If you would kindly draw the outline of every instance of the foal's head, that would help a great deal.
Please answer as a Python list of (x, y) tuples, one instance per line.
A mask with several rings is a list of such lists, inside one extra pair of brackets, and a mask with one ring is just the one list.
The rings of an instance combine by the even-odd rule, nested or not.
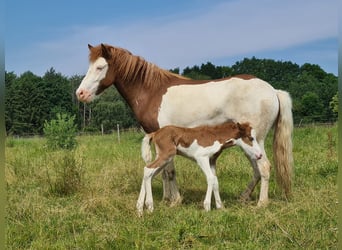
[(238, 131), (237, 136), (233, 141), (234, 145), (237, 145), (241, 147), (249, 158), (253, 160), (258, 160), (262, 158), (262, 152), (260, 147), (256, 139), (256, 135), (255, 130), (248, 124), (250, 123), (237, 123), (237, 127)]
[[(120, 53), (113, 53), (114, 49), (120, 51), (124, 54), (130, 53), (125, 50), (117, 48), (107, 45), (102, 44), (95, 47), (88, 45), (89, 51), (89, 61), (90, 61), (88, 70), (86, 75), (83, 79), (79, 87), (76, 92), (76, 94), (79, 100), (85, 102), (91, 102), (97, 96), (103, 92), (107, 88), (115, 82), (115, 74), (113, 70), (109, 70), (113, 63), (118, 58), (120, 58)], [(117, 58), (113, 58), (115, 54)]]

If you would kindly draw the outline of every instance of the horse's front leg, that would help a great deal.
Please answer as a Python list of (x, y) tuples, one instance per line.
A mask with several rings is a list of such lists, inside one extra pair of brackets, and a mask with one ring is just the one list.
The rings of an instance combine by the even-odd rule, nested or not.
[(171, 201), (171, 205), (176, 205), (181, 203), (182, 199), (179, 192), (176, 179), (176, 174), (173, 160), (167, 164), (162, 173), (163, 185), (163, 200)]

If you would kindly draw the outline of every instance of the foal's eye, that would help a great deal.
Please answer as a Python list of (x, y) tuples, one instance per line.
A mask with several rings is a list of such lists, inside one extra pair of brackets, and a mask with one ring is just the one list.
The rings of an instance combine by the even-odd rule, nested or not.
[(254, 138), (253, 137), (249, 137), (250, 142), (251, 141), (254, 141)]
[(104, 68), (102, 66), (98, 66), (96, 69), (99, 71), (100, 71)]

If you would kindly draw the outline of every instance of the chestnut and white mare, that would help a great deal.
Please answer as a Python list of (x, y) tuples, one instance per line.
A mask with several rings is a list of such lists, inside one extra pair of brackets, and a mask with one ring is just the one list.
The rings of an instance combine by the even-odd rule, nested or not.
[[(242, 122), (249, 122), (256, 132), (258, 142), (262, 150), (263, 158), (257, 161), (248, 157), (254, 170), (254, 176), (241, 196), (242, 200), (248, 200), (256, 185), (261, 179), (261, 185), (258, 206), (268, 204), (268, 191), (271, 165), (264, 149), (264, 141), (270, 129), (275, 128), (274, 134), (273, 147), (276, 174), (278, 183), (286, 196), (290, 196), (293, 163), (292, 150), (292, 133), (293, 127), (291, 98), (287, 92), (275, 89), (268, 83), (254, 76), (248, 75), (240, 75), (214, 80), (192, 80), (162, 69), (138, 56), (136, 56), (124, 49), (107, 45), (101, 44), (95, 47), (88, 45), (90, 62), (88, 71), (76, 92), (78, 99), (83, 102), (90, 102), (107, 88), (114, 85), (133, 111), (138, 121), (147, 134), (167, 125), (175, 125), (185, 127), (194, 127), (202, 125), (215, 125), (231, 120)], [(181, 198), (178, 189), (173, 161), (163, 170), (163, 198), (175, 203), (180, 202)]]
[[(177, 155), (182, 155), (195, 161), (206, 175), (207, 185), (207, 190), (204, 202), (204, 209), (208, 212), (211, 208), (211, 198), (213, 192), (217, 210), (223, 207), (219, 192), (219, 186), (218, 179), (216, 175), (216, 160), (224, 149), (237, 145), (241, 148), (249, 158), (257, 161), (262, 158), (262, 153), (260, 147), (257, 142), (255, 132), (248, 123), (242, 123), (227, 122), (222, 124), (214, 126), (201, 126), (193, 128), (186, 128), (169, 125), (149, 134), (145, 135), (142, 144), (142, 156), (147, 164), (144, 168), (144, 174), (142, 182), (141, 189), (137, 203), (138, 214), (142, 215), (143, 212), (144, 202), (149, 212), (153, 212), (152, 178), (156, 175)], [(152, 156), (150, 144), (151, 142), (155, 145), (156, 155), (155, 160), (151, 162)]]

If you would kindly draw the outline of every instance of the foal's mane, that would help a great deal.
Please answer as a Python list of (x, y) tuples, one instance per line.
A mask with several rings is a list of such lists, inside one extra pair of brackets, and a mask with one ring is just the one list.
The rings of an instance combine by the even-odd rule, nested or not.
[(90, 50), (89, 59), (92, 63), (99, 57), (105, 57), (113, 71), (116, 76), (125, 82), (130, 83), (137, 83), (142, 84), (150, 88), (157, 88), (162, 85), (176, 79), (183, 80), (188, 78), (182, 76), (168, 71), (160, 68), (154, 64), (146, 61), (142, 57), (134, 55), (132, 53), (125, 49), (108, 45), (104, 45), (109, 55), (103, 55), (103, 50), (100, 44), (99, 46), (94, 47)]

